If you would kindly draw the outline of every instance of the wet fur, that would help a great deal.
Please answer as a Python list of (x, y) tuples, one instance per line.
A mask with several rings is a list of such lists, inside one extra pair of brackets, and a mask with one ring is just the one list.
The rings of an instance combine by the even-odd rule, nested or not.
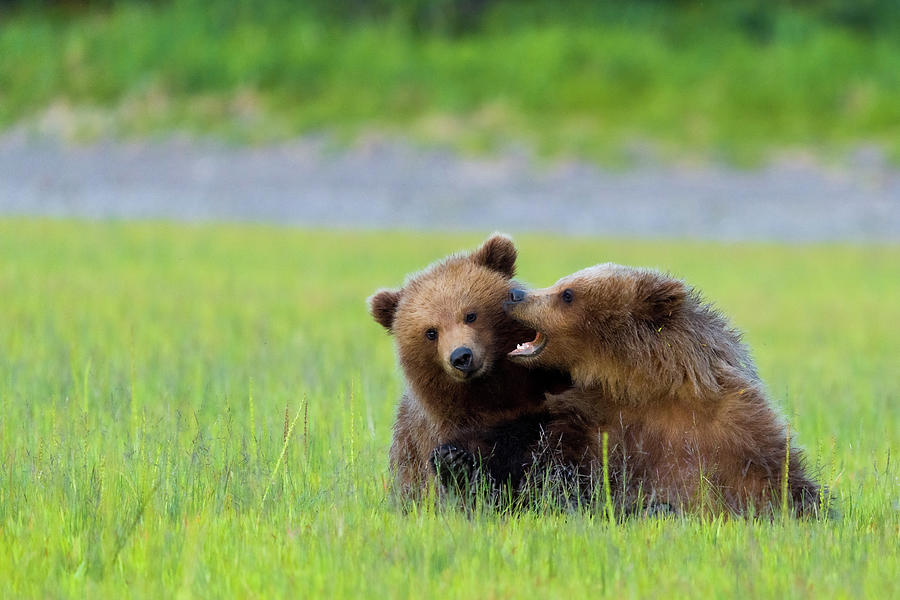
[[(595, 481), (592, 476), (591, 466), (599, 461), (599, 454), (595, 454), (596, 437), (591, 426), (564, 409), (560, 411), (541, 409), (486, 427), (476, 427), (459, 431), (453, 441), (434, 450), (432, 461), (438, 472), (448, 474), (442, 481), (460, 493), (472, 496), (478, 495), (500, 507), (508, 508), (541, 507), (555, 509), (587, 506), (593, 499)], [(467, 454), (464, 460), (459, 460), (461, 451)], [(465, 487), (458, 482), (467, 482)]]

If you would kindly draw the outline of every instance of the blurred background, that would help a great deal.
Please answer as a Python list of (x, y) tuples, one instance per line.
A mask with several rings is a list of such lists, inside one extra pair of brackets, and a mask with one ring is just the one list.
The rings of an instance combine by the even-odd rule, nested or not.
[(342, 228), (544, 231), (638, 237), (790, 240), (898, 240), (900, 233), (900, 3), (895, 0), (634, 0), (630, 1), (544, 0), (254, 0), (0, 0), (0, 214), (219, 221), (244, 220)]

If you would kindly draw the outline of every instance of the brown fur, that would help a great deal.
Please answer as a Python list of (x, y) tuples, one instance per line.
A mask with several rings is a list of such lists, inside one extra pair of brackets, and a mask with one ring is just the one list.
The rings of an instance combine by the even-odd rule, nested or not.
[[(653, 271), (606, 264), (579, 271), (546, 289), (529, 292), (523, 300), (506, 304), (510, 315), (541, 332), (547, 342), (536, 356), (514, 358), (522, 365), (562, 368), (570, 373), (577, 388), (550, 399), (547, 410), (580, 412), (584, 419), (595, 424), (597, 434), (608, 431), (613, 478), (631, 500), (639, 493), (684, 510), (723, 507), (742, 513), (752, 507), (764, 511), (779, 506), (787, 440), (785, 424), (768, 399), (747, 350), (736, 331), (683, 282)], [(805, 473), (803, 452), (790, 445), (788, 483), (792, 504), (797, 512), (815, 509), (820, 489)], [(562, 298), (566, 289), (573, 295), (570, 303)]]
[[(408, 278), (401, 290), (380, 290), (369, 299), (370, 310), (375, 320), (395, 335), (398, 358), (408, 385), (398, 408), (389, 463), (404, 494), (415, 494), (427, 488), (434, 475), (432, 456), (438, 446), (452, 442), (462, 444), (467, 452), (488, 454), (490, 450), (473, 432), (483, 432), (507, 422), (539, 413), (545, 392), (560, 376), (537, 370), (530, 370), (505, 359), (505, 354), (514, 348), (517, 341), (534, 333), (505, 314), (502, 305), (514, 283), (516, 251), (511, 239), (495, 234), (473, 253), (451, 256)], [(461, 345), (471, 349), (476, 370), (467, 376), (450, 365), (450, 354)], [(437, 340), (428, 339), (425, 332), (431, 328), (437, 332)], [(477, 315), (473, 323), (465, 322), (469, 313)]]

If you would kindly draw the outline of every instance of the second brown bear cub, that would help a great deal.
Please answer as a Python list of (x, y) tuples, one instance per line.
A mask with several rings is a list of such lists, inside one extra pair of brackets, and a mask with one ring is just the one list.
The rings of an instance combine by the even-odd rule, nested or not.
[(780, 505), (785, 464), (789, 497), (796, 512), (816, 511), (819, 488), (805, 473), (802, 452), (788, 442), (785, 424), (767, 398), (749, 354), (736, 331), (683, 282), (655, 271), (603, 264), (570, 275), (549, 288), (535, 291), (512, 290), (507, 306), (508, 314), (538, 332), (533, 341), (522, 343), (509, 355), (522, 365), (560, 368), (570, 373), (577, 388), (550, 400), (550, 410), (574, 410), (608, 434), (612, 469), (627, 498), (640, 494), (682, 510), (716, 506), (737, 512), (769, 510)]

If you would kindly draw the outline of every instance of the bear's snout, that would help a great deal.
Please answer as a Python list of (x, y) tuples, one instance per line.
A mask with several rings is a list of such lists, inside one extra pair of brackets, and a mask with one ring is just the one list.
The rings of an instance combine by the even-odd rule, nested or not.
[(474, 370), (473, 351), (464, 345), (455, 349), (450, 356), (450, 364), (456, 369), (467, 374)]
[(526, 297), (526, 292), (523, 290), (515, 288), (509, 291), (508, 298), (508, 303), (515, 303), (522, 302)]
[(531, 299), (525, 290), (517, 288), (513, 288), (508, 292), (506, 301), (503, 304), (503, 308), (507, 315), (511, 316), (515, 319), (518, 319), (518, 314), (525, 305), (526, 301)]

